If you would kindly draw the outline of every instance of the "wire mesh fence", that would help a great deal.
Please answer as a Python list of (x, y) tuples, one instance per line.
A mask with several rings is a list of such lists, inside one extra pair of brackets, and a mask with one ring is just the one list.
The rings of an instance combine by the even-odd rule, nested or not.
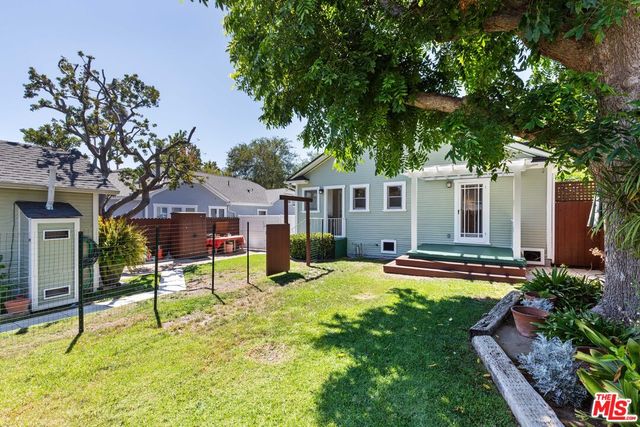
[(101, 221), (99, 238), (90, 230), (81, 228), (79, 220), (32, 221), (16, 232), (0, 234), (0, 332), (27, 328), (32, 325), (50, 322), (77, 315), (79, 331), (83, 332), (86, 314), (145, 300), (153, 300), (153, 314), (158, 319), (159, 313), (158, 296), (182, 291), (186, 289), (182, 268), (194, 264), (211, 264), (211, 275), (207, 285), (215, 292), (215, 262), (221, 259), (246, 255), (247, 282), (250, 268), (249, 256), (251, 227), (248, 223), (244, 232), (240, 234), (238, 219), (208, 218), (201, 214), (176, 215), (172, 220)]

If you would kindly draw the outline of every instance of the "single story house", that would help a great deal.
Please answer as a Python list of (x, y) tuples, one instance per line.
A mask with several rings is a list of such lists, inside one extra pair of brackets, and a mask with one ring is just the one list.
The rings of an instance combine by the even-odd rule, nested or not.
[[(288, 183), (295, 186), (297, 195), (311, 197), (310, 213), (313, 231), (329, 232), (338, 238), (347, 239), (347, 254), (353, 256), (399, 258), (411, 257), (432, 261), (422, 266), (438, 271), (452, 266), (432, 262), (473, 262), (506, 266), (511, 265), (521, 270), (525, 263), (543, 265), (553, 263), (554, 167), (547, 162), (549, 153), (518, 143), (508, 145), (510, 157), (507, 171), (499, 173), (494, 181), (489, 175), (478, 176), (463, 164), (453, 164), (446, 157), (449, 146), (431, 154), (425, 165), (417, 171), (406, 171), (394, 177), (376, 176), (374, 160), (367, 158), (352, 172), (347, 173), (336, 170), (332, 156), (320, 155), (288, 178)], [(296, 211), (298, 227), (302, 226), (305, 217), (304, 204), (300, 203)], [(459, 277), (442, 273), (441, 277)]]
[[(150, 203), (144, 210), (134, 217), (139, 218), (169, 218), (173, 212), (196, 212), (205, 213), (210, 217), (228, 217), (262, 215), (282, 215), (284, 211), (283, 202), (279, 201), (279, 195), (291, 191), (286, 189), (267, 190), (259, 184), (247, 180), (231, 177), (200, 173), (201, 183), (185, 184), (174, 190), (168, 189), (162, 189), (155, 191), (151, 194)], [(116, 185), (120, 191), (119, 195), (111, 198), (108, 204), (128, 195), (130, 191), (118, 178), (118, 174), (114, 173), (108, 178)], [(115, 216), (124, 215), (139, 203), (134, 201), (117, 210)]]
[[(31, 310), (39, 310), (76, 302), (78, 297), (78, 236), (80, 232), (98, 242), (99, 195), (116, 195), (117, 189), (97, 172), (86, 158), (78, 151), (60, 151), (29, 144), (0, 141), (0, 250), (3, 279), (0, 285), (8, 291), (6, 298), (24, 296), (30, 299)], [(84, 284), (96, 288), (100, 285), (97, 263), (92, 271), (86, 271)]]

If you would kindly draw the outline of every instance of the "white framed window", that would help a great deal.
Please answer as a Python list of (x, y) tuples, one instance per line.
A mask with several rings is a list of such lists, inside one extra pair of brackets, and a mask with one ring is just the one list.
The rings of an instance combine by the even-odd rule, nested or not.
[(198, 206), (196, 205), (167, 204), (154, 204), (154, 216), (157, 218), (170, 218), (172, 213), (181, 212), (197, 212)]
[(369, 212), (369, 184), (358, 184), (356, 185), (350, 185), (350, 212)]
[(68, 229), (62, 229), (60, 230), (47, 230), (43, 231), (43, 239), (46, 240), (66, 240), (70, 238), (70, 230)]
[[(302, 196), (307, 198), (311, 198), (313, 200), (309, 204), (309, 208), (311, 213), (319, 213), (319, 187), (310, 187), (302, 189)], [(305, 212), (305, 207), (306, 203), (301, 203), (302, 207), (301, 208), (302, 212)]]
[(268, 212), (268, 210), (266, 209), (257, 209), (257, 215), (262, 216), (266, 216)]
[(406, 211), (406, 183), (403, 181), (396, 182), (384, 182), (384, 211)]
[(51, 288), (45, 289), (44, 292), (43, 298), (44, 300), (66, 296), (69, 296), (71, 292), (71, 288), (68, 286), (63, 286), (65, 287)]
[(381, 253), (386, 254), (395, 254), (397, 253), (396, 246), (396, 240), (381, 240), (380, 249), (381, 249)]
[(209, 206), (208, 209), (208, 216), (212, 218), (218, 218), (227, 217), (227, 207), (225, 206)]

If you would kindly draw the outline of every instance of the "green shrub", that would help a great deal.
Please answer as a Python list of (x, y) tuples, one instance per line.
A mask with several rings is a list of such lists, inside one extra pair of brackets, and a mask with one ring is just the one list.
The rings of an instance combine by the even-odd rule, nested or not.
[(558, 268), (554, 267), (549, 274), (546, 270), (539, 269), (534, 271), (532, 279), (524, 283), (521, 288), (523, 291), (548, 292), (558, 297), (558, 301), (554, 304), (558, 310), (566, 310), (572, 308), (579, 311), (587, 309), (596, 305), (601, 298), (602, 294), (602, 283), (597, 279), (590, 279), (584, 276), (581, 277), (570, 275), (566, 268)]
[(614, 343), (621, 344), (625, 342), (630, 338), (636, 338), (640, 337), (640, 329), (607, 319), (589, 310), (581, 311), (576, 312), (573, 308), (568, 310), (553, 312), (547, 317), (544, 323), (538, 325), (538, 332), (550, 339), (554, 337), (558, 337), (563, 341), (572, 340), (573, 345), (578, 346), (586, 346), (591, 345), (591, 340), (578, 325), (582, 323), (610, 339)]
[(147, 241), (145, 236), (139, 229), (122, 218), (109, 218), (107, 219), (99, 218), (99, 230), (100, 252), (99, 260), (101, 280), (104, 287), (110, 287), (118, 284), (125, 267), (132, 267), (145, 262), (147, 251)]
[[(311, 256), (315, 259), (332, 259), (334, 256), (334, 249), (335, 241), (333, 235), (326, 233), (311, 233), (310, 237), (311, 241)], [(306, 259), (306, 233), (297, 233), (290, 236), (291, 248), (291, 258), (301, 260)]]
[(640, 344), (631, 338), (623, 345), (616, 345), (606, 337), (590, 328), (579, 320), (578, 325), (589, 338), (592, 345), (605, 350), (603, 352), (591, 350), (589, 354), (578, 352), (574, 358), (586, 363), (589, 367), (579, 369), (577, 373), (581, 381), (589, 393), (594, 397), (596, 393), (615, 392), (622, 398), (631, 399), (629, 410), (631, 414), (638, 414), (640, 410)]

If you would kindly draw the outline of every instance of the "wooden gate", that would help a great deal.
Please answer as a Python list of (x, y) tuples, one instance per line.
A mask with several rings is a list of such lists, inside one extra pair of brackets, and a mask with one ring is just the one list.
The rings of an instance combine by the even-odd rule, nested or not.
[(290, 269), (290, 228), (289, 224), (267, 224), (266, 227), (266, 275), (268, 276), (283, 272), (288, 272)]
[(602, 230), (592, 237), (591, 230), (588, 225), (596, 185), (592, 182), (587, 183), (581, 182), (557, 182), (556, 187), (555, 220), (555, 264), (587, 268), (604, 268), (601, 258), (593, 255), (590, 250), (594, 247), (604, 251), (604, 238)]

